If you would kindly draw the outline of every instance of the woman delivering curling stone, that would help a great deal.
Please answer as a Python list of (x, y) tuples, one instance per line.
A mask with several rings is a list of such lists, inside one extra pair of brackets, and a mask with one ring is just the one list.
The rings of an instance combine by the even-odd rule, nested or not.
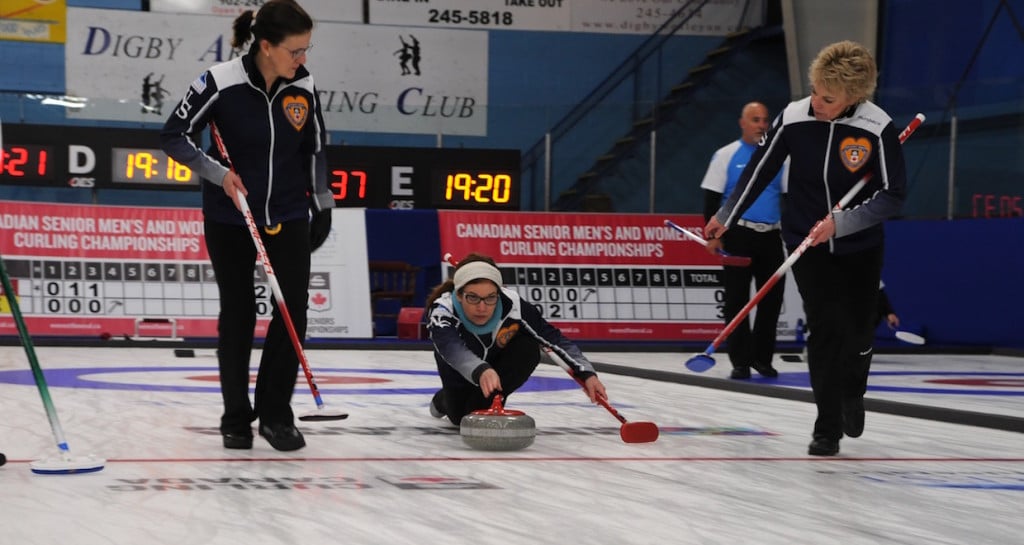
[(605, 388), (597, 376), (593, 366), (574, 343), (562, 335), (560, 330), (545, 320), (533, 304), (522, 299), (517, 292), (502, 287), (501, 273), (492, 258), (478, 254), (470, 254), (458, 264), (453, 277), (437, 287), (428, 299), (428, 330), (433, 344), (436, 363), (443, 386), (432, 398), (429, 411), (436, 418), (447, 416), (453, 424), (459, 425), (463, 417), (473, 411), (489, 408), (493, 395), (500, 392), (506, 398), (526, 382), (539, 363), (541, 345), (548, 346), (570, 365), (582, 381), (587, 395), (593, 402), (597, 402), (598, 396), (605, 397)]

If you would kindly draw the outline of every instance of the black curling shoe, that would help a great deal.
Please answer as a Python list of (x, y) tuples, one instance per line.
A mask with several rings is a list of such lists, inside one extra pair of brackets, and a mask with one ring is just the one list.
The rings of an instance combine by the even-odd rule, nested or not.
[(253, 438), (251, 434), (229, 433), (224, 433), (222, 436), (224, 448), (231, 449), (251, 449), (253, 445)]
[(303, 448), (306, 444), (304, 438), (294, 425), (290, 424), (273, 424), (267, 425), (261, 424), (259, 428), (259, 435), (263, 436), (270, 444), (275, 449), (281, 451), (291, 451)]
[(443, 406), (444, 401), (443, 396), (443, 390), (438, 390), (431, 399), (429, 410), (432, 417), (439, 418), (446, 416)]
[(778, 371), (774, 367), (770, 365), (764, 366), (755, 363), (751, 365), (760, 375), (766, 378), (778, 378)]
[(834, 456), (839, 453), (839, 441), (820, 437), (816, 437), (810, 444), (808, 450), (808, 455), (819, 456)]
[(751, 373), (749, 367), (735, 367), (731, 372), (729, 378), (739, 380), (745, 380), (751, 378)]

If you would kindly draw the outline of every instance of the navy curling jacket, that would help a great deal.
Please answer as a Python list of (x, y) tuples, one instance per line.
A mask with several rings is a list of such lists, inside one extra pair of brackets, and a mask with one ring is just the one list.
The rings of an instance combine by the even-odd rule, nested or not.
[(596, 373), (593, 366), (574, 343), (565, 337), (560, 330), (542, 317), (539, 310), (531, 303), (522, 299), (516, 291), (503, 287), (500, 291), (502, 306), (502, 316), (494, 331), (487, 334), (478, 335), (466, 329), (453, 306), (459, 303), (454, 299), (451, 291), (444, 293), (433, 302), (428, 311), (428, 330), (435, 349), (435, 359), (445, 362), (471, 383), (478, 384), (479, 376), (490, 367), (490, 362), (495, 361), (502, 348), (516, 335), (527, 334), (555, 352), (572, 368), (574, 375), (584, 381)]
[(844, 210), (832, 212), (837, 232), (828, 244), (832, 254), (848, 254), (883, 244), (883, 222), (899, 213), (906, 195), (906, 167), (897, 129), (884, 111), (869, 101), (852, 106), (831, 122), (815, 120), (808, 97), (791, 103), (775, 120), (745, 168), (733, 192), (716, 214), (718, 221), (728, 228), (736, 222), (781, 169), (789, 157), (788, 191), (783, 197), (782, 229), (785, 243), (791, 249), (799, 245), (818, 221), (826, 217), (835, 204), (866, 174), (873, 173), (873, 177)]
[(335, 206), (327, 185), (325, 149), (325, 128), (313, 79), (304, 66), (300, 66), (292, 80), (278, 79), (268, 95), (262, 76), (253, 61), (251, 52), (245, 55), (211, 67), (190, 84), (188, 91), (169, 117), (161, 133), (162, 147), (169, 156), (193, 169), (202, 179), (204, 218), (219, 223), (245, 225), (242, 216), (223, 190), (222, 181), (228, 170), (215, 145), (205, 152), (189, 136), (198, 134), (212, 121), (217, 125), (232, 163), (248, 192), (248, 199), (256, 224), (265, 226), (308, 217), (309, 209), (326, 210)]

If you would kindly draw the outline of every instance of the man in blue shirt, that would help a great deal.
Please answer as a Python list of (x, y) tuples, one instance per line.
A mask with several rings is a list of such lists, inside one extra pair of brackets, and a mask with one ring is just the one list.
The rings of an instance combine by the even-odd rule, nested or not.
[[(758, 290), (783, 263), (786, 257), (780, 229), (780, 203), (786, 172), (784, 168), (736, 224), (736, 228), (728, 230), (722, 239), (708, 239), (707, 249), (713, 256), (720, 248), (734, 255), (751, 257), (750, 267), (724, 266), (723, 277), (725, 296), (723, 312), (725, 323), (729, 323), (749, 301), (752, 279)], [(775, 350), (777, 321), (782, 307), (785, 282), (779, 281), (757, 305), (753, 328), (748, 317), (739, 324), (727, 339), (728, 354), (733, 367), (730, 379), (749, 379), (751, 366), (766, 378), (775, 378), (778, 374), (772, 363)], [(713, 156), (701, 185), (705, 191), (704, 220), (710, 219), (735, 187), (740, 176), (769, 126), (768, 108), (759, 102), (750, 102), (743, 107), (739, 123), (742, 133), (741, 138), (717, 150)]]

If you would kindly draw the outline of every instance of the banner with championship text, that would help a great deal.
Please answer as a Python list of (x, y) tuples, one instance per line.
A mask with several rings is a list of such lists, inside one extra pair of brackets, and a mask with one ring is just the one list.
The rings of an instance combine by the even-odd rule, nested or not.
[[(657, 216), (653, 215), (438, 211), (442, 253), (451, 253), (456, 262), (472, 251), (494, 257), (502, 271), (504, 283), (541, 309), (542, 314), (571, 338), (580, 340), (711, 341), (724, 328), (722, 270), (720, 260), (664, 223), (665, 218), (700, 235), (704, 222), (700, 215)], [(800, 307), (798, 298), (794, 305), (789, 296), (797, 291), (789, 287), (779, 326), (780, 340), (793, 338)]]
[[(0, 252), (30, 333), (38, 336), (157, 339), (217, 337), (218, 290), (204, 242), (202, 213), (199, 209), (69, 205), (0, 201)], [(334, 230), (327, 244), (314, 255), (310, 285), (309, 336), (371, 338), (371, 326), (363, 210), (335, 210)], [(256, 266), (257, 337), (264, 337), (272, 310), (271, 294), (262, 266)], [(0, 298), (0, 335), (18, 335), (7, 298)], [(349, 258), (362, 266), (345, 267)], [(345, 232), (344, 240), (334, 235)]]

